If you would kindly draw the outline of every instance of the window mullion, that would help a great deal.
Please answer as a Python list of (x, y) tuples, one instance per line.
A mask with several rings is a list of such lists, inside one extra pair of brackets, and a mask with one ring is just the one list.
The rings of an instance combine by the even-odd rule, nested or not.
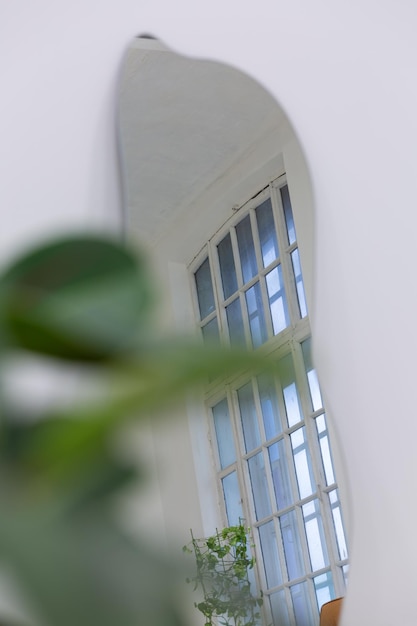
[[(331, 505), (329, 495), (330, 492), (324, 492), (322, 500), (322, 510), (324, 508), (323, 523), (327, 532), (327, 543), (331, 568), (336, 595), (340, 596), (344, 594), (345, 588), (344, 578), (341, 566), (337, 564), (344, 560), (340, 556), (335, 532)], [(337, 487), (334, 488), (329, 491), (334, 491)]]
[[(244, 490), (240, 493), (247, 493), (246, 485), (250, 485), (250, 481), (245, 473), (249, 471), (247, 467), (243, 467), (246, 462), (243, 458), (245, 454), (245, 446), (242, 422), (240, 418), (240, 411), (237, 391), (234, 389), (230, 389), (229, 392), (232, 422), (235, 435), (237, 453), (238, 471), (238, 476), (240, 488)], [(248, 502), (243, 502), (244, 513), (248, 522), (252, 517), (248, 508)]]
[(249, 214), (250, 215), (250, 219), (252, 232), (255, 251), (257, 266), (259, 275), (262, 271), (263, 267), (263, 263), (260, 245), (259, 235), (257, 222), (256, 217), (255, 210), (252, 209)]
[[(308, 432), (307, 437), (310, 444), (310, 452), (313, 458), (313, 469), (317, 486), (319, 500), (325, 537), (325, 542), (327, 547), (330, 564), (334, 564), (338, 559), (338, 551), (333, 530), (333, 521), (330, 503), (327, 493), (322, 492), (326, 487), (326, 479), (323, 466), (319, 441), (315, 420), (311, 416), (313, 412), (313, 407), (311, 401), (310, 392), (307, 380), (301, 345), (297, 342), (293, 346), (296, 375), (298, 377), (300, 388), (300, 397), (303, 407), (306, 428)], [(334, 583), (336, 582), (333, 576)]]
[(262, 273), (259, 278), (260, 287), (261, 291), (261, 295), (264, 313), (264, 318), (266, 326), (266, 330), (268, 338), (272, 337), (274, 335), (273, 330), (272, 319), (269, 306), (269, 300), (265, 278), (264, 272)]
[[(209, 315), (202, 319), (201, 317), (198, 299), (197, 291), (195, 283), (195, 278), (194, 274), (190, 276), (190, 282), (193, 278), (193, 287), (191, 290), (193, 307), (195, 319), (198, 320), (198, 325), (201, 327), (206, 319), (213, 315), (213, 313), (209, 314)], [(206, 246), (203, 250), (202, 254), (203, 260), (206, 255), (205, 254), (209, 246)], [(216, 290), (213, 284), (213, 293), (215, 299), (216, 297)]]
[(237, 277), (238, 289), (241, 290), (243, 286), (243, 278), (241, 262), (239, 251), (239, 249), (235, 227), (232, 227), (229, 232), (230, 232), (233, 253), (235, 265), (236, 273)]
[(285, 289), (287, 296), (287, 305), (289, 309), (291, 324), (293, 327), (300, 318), (299, 308), (291, 257), (290, 250), (292, 251), (296, 246), (289, 244), (286, 233), (286, 226), (283, 207), (281, 198), (280, 189), (285, 183), (281, 182), (279, 186), (272, 184), (271, 202), (275, 213), (275, 218), (277, 222), (277, 234), (280, 252), (280, 261), (283, 274)]
[(242, 316), (245, 341), (247, 346), (251, 346), (251, 337), (250, 326), (247, 312), (245, 290), (244, 292), (243, 285), (244, 285), (242, 268), (236, 231), (234, 227), (230, 229), (231, 240), (237, 278), (238, 286), (237, 297), (239, 300), (239, 304)]
[(306, 376), (301, 346), (298, 342), (292, 341), (292, 350), (295, 374), (296, 379), (299, 390), (299, 397), (304, 417), (304, 422), (306, 430), (312, 461), (314, 477), (318, 489), (326, 485), (324, 471), (322, 467), (321, 454), (315, 422), (311, 417), (313, 410), (310, 397), (310, 392), (307, 381)]
[(209, 241), (207, 245), (207, 254), (209, 261), (212, 282), (214, 295), (215, 313), (216, 313), (219, 333), (220, 343), (224, 343), (224, 321), (221, 315), (221, 308), (219, 300), (219, 294), (222, 293), (221, 288), (221, 282), (220, 271), (215, 252), (214, 252), (212, 243)]

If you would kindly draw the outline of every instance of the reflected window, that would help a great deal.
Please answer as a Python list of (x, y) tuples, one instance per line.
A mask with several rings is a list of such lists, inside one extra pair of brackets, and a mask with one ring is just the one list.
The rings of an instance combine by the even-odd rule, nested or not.
[(222, 381), (217, 381), (215, 403), (206, 394), (210, 406), (220, 491), (223, 495), (225, 524), (235, 524), (242, 515), (247, 520), (254, 534), (256, 565), (265, 601), (265, 623), (277, 626), (316, 626), (321, 604), (343, 594), (348, 563), (347, 545), (332, 456), (326, 415), (316, 371), (313, 365), (307, 304), (303, 285), (302, 266), (289, 190), (285, 178), (281, 176), (248, 203), (205, 249), (193, 272), (196, 300), (196, 313), (204, 340), (215, 338), (233, 346), (238, 344), (257, 349), (267, 343), (276, 355), (277, 376), (264, 375), (228, 386), (220, 400), (217, 392)]
[[(280, 334), (308, 315), (304, 289), (301, 265), (288, 187), (284, 180), (278, 185), (271, 183), (258, 200), (241, 216), (221, 235), (216, 245), (210, 247), (210, 256), (203, 258), (200, 265), (194, 272), (194, 278), (200, 323), (204, 338), (211, 336), (205, 327), (214, 317), (218, 318), (224, 336), (231, 345), (245, 345), (256, 348), (268, 341), (272, 337)], [(218, 284), (218, 305), (216, 307), (213, 284)]]

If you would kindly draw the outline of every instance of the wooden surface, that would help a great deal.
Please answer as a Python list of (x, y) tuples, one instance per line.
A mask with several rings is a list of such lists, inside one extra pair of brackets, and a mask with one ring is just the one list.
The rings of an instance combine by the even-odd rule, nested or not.
[(342, 603), (342, 597), (323, 604), (321, 609), (320, 618), (320, 626), (338, 626)]

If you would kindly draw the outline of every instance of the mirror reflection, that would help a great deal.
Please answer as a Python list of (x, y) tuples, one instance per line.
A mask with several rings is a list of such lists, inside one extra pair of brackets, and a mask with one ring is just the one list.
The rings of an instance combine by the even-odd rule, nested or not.
[(200, 334), (201, 341), (213, 341), (273, 352), (277, 362), (278, 377), (252, 377), (210, 382), (200, 404), (183, 407), (188, 420), (174, 421), (154, 435), (155, 463), (162, 466), (155, 515), (162, 515), (180, 537), (192, 526), (207, 536), (216, 529), (237, 524), (242, 517), (252, 530), (256, 563), (251, 584), (265, 595), (262, 613), (265, 624), (316, 626), (323, 603), (345, 595), (348, 567), (347, 543), (336, 475), (337, 451), (331, 447), (331, 416), (327, 415), (311, 354), (310, 310), (312, 289), (312, 232), (313, 216), (310, 181), (299, 143), (282, 109), (272, 97), (251, 78), (223, 64), (181, 57), (156, 40), (140, 37), (133, 41), (125, 57), (120, 87), (119, 122), (127, 232), (129, 239), (146, 248), (161, 283), (164, 324)]

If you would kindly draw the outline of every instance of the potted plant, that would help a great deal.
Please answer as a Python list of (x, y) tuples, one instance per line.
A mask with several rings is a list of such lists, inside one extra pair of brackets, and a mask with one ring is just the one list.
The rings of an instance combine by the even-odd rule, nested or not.
[(251, 556), (248, 542), (249, 530), (240, 519), (238, 525), (224, 528), (208, 538), (199, 539), (195, 538), (191, 530), (191, 542), (182, 548), (184, 552), (194, 554), (196, 562), (196, 574), (186, 581), (194, 584), (194, 589), (202, 594), (202, 600), (194, 603), (196, 608), (205, 616), (205, 626), (213, 626), (216, 622), (226, 626), (254, 626), (260, 622), (260, 608), (263, 604), (262, 593), (258, 595), (253, 595), (248, 572), (254, 567), (255, 559)]

